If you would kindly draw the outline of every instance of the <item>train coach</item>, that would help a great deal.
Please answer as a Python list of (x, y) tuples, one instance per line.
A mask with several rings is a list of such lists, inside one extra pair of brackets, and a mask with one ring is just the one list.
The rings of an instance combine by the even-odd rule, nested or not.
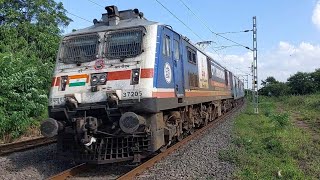
[(127, 161), (139, 162), (143, 158), (157, 151), (163, 151), (174, 142), (180, 140), (198, 128), (217, 118), (237, 105), (242, 99), (244, 95), (243, 83), (236, 76), (203, 52), (186, 38), (173, 30), (170, 26), (155, 22), (148, 21), (138, 9), (119, 11), (116, 6), (106, 6), (107, 13), (102, 14), (102, 19), (93, 21), (93, 26), (73, 32), (63, 37), (59, 49), (49, 97), (49, 118), (41, 124), (41, 131), (44, 136), (51, 137), (57, 135), (58, 139), (57, 143), (59, 155), (80, 162), (99, 164)]

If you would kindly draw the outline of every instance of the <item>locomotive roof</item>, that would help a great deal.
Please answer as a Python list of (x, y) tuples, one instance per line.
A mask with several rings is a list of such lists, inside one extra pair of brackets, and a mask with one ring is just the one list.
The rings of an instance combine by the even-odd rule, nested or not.
[(151, 25), (160, 24), (157, 22), (155, 22), (144, 19), (136, 18), (131, 19), (122, 20), (115, 26), (110, 26), (104, 22), (98, 23), (89, 27), (82, 29), (80, 29), (74, 32), (72, 32), (64, 36), (70, 36), (82, 34), (87, 33), (91, 33), (104, 31), (111, 30), (128, 28), (133, 27), (143, 26), (147, 26)]

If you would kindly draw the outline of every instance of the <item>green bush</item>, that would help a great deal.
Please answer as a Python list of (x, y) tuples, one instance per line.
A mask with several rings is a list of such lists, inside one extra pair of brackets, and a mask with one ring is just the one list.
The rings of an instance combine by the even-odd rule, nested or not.
[(320, 110), (320, 99), (315, 99), (315, 101), (311, 102), (309, 105), (311, 109)]
[(44, 118), (47, 113), (47, 97), (50, 86), (53, 67), (61, 35), (60, 27), (68, 25), (71, 20), (65, 14), (66, 11), (61, 2), (56, 2), (53, 0), (40, 1), (32, 0), (24, 1), (18, 0), (16, 1), (6, 1), (6, 3), (0, 3), (0, 15), (6, 18), (0, 18), (0, 37), (1, 41), (0, 46), (0, 116), (0, 140), (5, 138), (10, 139), (18, 137), (22, 134), (31, 126), (35, 126), (39, 125), (39, 120)]
[(280, 114), (275, 114), (271, 115), (271, 121), (273, 121), (276, 125), (278, 127), (282, 128), (288, 125), (289, 123), (289, 115), (286, 113), (278, 113)]
[(15, 55), (8, 53), (0, 53), (0, 67), (2, 70), (0, 73), (0, 138), (6, 135), (10, 135), (13, 139), (22, 134), (25, 130), (33, 124), (36, 124), (34, 119), (41, 116), (46, 113), (47, 105), (47, 100), (48, 84), (51, 78), (50, 73), (43, 73), (43, 71), (52, 71), (52, 65), (37, 63), (37, 58), (28, 58), (24, 56)]
[(267, 152), (272, 153), (276, 155), (280, 156), (285, 152), (282, 144), (280, 139), (272, 135), (270, 136), (269, 136), (263, 139), (262, 142), (264, 144), (265, 148), (267, 151)]
[(289, 97), (285, 100), (288, 104), (290, 106), (300, 106), (305, 105), (305, 97), (301, 96), (291, 96)]

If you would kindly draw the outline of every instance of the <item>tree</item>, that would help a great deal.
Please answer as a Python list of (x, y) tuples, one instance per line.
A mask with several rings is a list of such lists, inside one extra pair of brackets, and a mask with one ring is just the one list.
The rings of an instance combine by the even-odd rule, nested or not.
[(55, 62), (55, 57), (60, 39), (60, 31), (59, 27), (67, 26), (72, 20), (65, 15), (66, 10), (63, 8), (63, 4), (61, 2), (57, 3), (53, 0), (5, 0), (7, 1), (0, 0), (0, 18), (1, 16), (0, 38), (5, 43), (0, 46), (0, 52), (15, 52), (23, 49), (32, 53), (27, 56), (35, 55), (43, 61)]
[(314, 83), (315, 89), (316, 91), (320, 91), (320, 69), (316, 69), (315, 72), (311, 73), (311, 77)]
[(0, 81), (0, 138), (4, 136), (17, 137), (23, 133), (29, 126), (39, 124), (38, 119), (46, 118), (47, 110), (47, 96), (51, 81), (51, 76), (61, 34), (60, 27), (67, 26), (72, 20), (65, 15), (66, 10), (63, 7), (62, 3), (57, 3), (53, 0), (5, 0), (0, 0)]
[(285, 95), (289, 94), (290, 90), (290, 89), (286, 83), (281, 82), (277, 81), (274, 77), (267, 77), (266, 80), (262, 80), (262, 81), (261, 85), (264, 86), (260, 89), (259, 90), (259, 94), (267, 96), (276, 96), (276, 97)]
[(288, 79), (286, 83), (278, 82), (275, 78), (271, 76), (266, 78), (266, 80), (262, 80), (261, 86), (262, 84), (263, 88), (259, 89), (259, 94), (267, 96), (280, 96), (292, 94), (296, 94), (300, 95), (309, 94), (319, 91), (320, 91), (320, 69), (316, 69), (314, 72), (310, 73), (302, 72), (298, 72), (290, 77)]
[(56, 27), (61, 26), (61, 25), (66, 26), (70, 23), (71, 19), (65, 15), (66, 11), (63, 6), (62, 2), (57, 3), (53, 0), (0, 0), (0, 10), (1, 24), (8, 24), (15, 27), (20, 26), (27, 22), (41, 26), (50, 26), (52, 25)]
[(299, 95), (309, 94), (315, 92), (315, 87), (313, 79), (310, 72), (308, 73), (298, 72), (292, 76), (288, 78), (288, 84), (291, 89), (292, 93), (295, 94), (301, 94)]
[(261, 85), (264, 86), (268, 85), (269, 84), (274, 84), (279, 82), (274, 78), (275, 77), (269, 76), (269, 78), (268, 76), (264, 82), (263, 79)]

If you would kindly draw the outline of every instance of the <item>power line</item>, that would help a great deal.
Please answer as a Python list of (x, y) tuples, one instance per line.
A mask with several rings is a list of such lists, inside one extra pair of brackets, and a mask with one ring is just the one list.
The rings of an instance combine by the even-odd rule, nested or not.
[(89, 20), (74, 14), (67, 11), (65, 12), (67, 13), (78, 18), (88, 22), (91, 23), (93, 22)]
[(91, 0), (87, 0), (96, 5), (104, 8), (105, 7)]
[(165, 9), (173, 16), (179, 21), (186, 27), (195, 35), (202, 41), (204, 40), (196, 33), (187, 25), (180, 19), (172, 12), (165, 6), (160, 2), (158, 0), (154, 0), (158, 3)]
[(194, 15), (206, 28), (207, 28), (213, 33), (212, 31), (205, 22), (194, 13), (182, 0), (178, 0)]
[(237, 42), (223, 36), (219, 34), (216, 34), (216, 35), (221, 37), (229, 41), (234, 43), (247, 49), (253, 51), (252, 49), (247, 46), (241, 44)]
[(196, 17), (211, 33), (212, 33), (224, 39), (234, 43), (245, 48), (250, 50), (253, 51), (252, 49), (247, 46), (244, 45), (230, 39), (226, 37), (221, 35), (221, 32), (220, 34), (215, 32), (209, 27), (208, 26), (204, 21), (200, 18), (181, 0), (178, 0)]
[[(227, 60), (223, 57), (222, 57), (218, 51), (221, 50), (226, 49), (224, 48), (216, 50), (215, 51), (214, 47), (210, 46), (212, 50), (216, 52), (216, 53), (223, 62), (224, 60), (225, 64), (226, 64), (231, 68), (235, 69), (233, 70), (238, 70), (242, 72), (243, 73), (248, 73), (246, 72), (245, 71), (233, 66), (231, 63), (230, 64), (228, 60)], [(238, 45), (232, 45), (235, 46), (240, 46)], [(221, 44), (220, 41), (219, 44)]]
[(224, 45), (220, 46), (217, 46), (212, 48), (221, 49), (221, 48), (224, 49), (230, 47), (239, 47), (239, 45)]
[[(212, 50), (214, 50), (221, 60), (225, 61), (227, 63), (224, 63), (228, 65), (226, 66), (230, 66), (229, 67), (234, 69), (235, 71), (235, 69), (241, 71), (243, 73), (247, 74), (247, 72), (245, 72), (245, 71), (233, 66), (233, 65), (230, 64), (229, 61), (225, 60), (226, 59), (222, 57), (219, 52), (216, 51), (218, 50), (212, 49), (214, 48), (210, 46)], [(223, 68), (228, 69), (226, 67)]]
[[(209, 30), (209, 31), (217, 36), (219, 36), (230, 41), (239, 46), (246, 47), (244, 48), (248, 49), (248, 47), (236, 42), (221, 35), (217, 33), (212, 30), (211, 29), (199, 16), (195, 13), (181, 0), (179, 0), (196, 18)], [(226, 64), (229, 64), (229, 66), (242, 72), (244, 72), (244, 71), (238, 68), (236, 68), (234, 67), (223, 58), (222, 57), (218, 51), (210, 46), (213, 51), (220, 57), (220, 59), (228, 63)], [(219, 42), (218, 40), (219, 44), (222, 44)]]
[(232, 34), (241, 33), (246, 32), (244, 33), (249, 32), (254, 30), (244, 30), (242, 31), (234, 31), (228, 32), (218, 33), (216, 33), (221, 35), (222, 34)]
[[(211, 27), (207, 27), (209, 26), (196, 14), (181, 0), (179, 0), (193, 15), (208, 29), (213, 33), (215, 33), (209, 28)], [(217, 51), (218, 50), (216, 50), (212, 48), (211, 49), (215, 51), (220, 58), (222, 59), (220, 55)]]

